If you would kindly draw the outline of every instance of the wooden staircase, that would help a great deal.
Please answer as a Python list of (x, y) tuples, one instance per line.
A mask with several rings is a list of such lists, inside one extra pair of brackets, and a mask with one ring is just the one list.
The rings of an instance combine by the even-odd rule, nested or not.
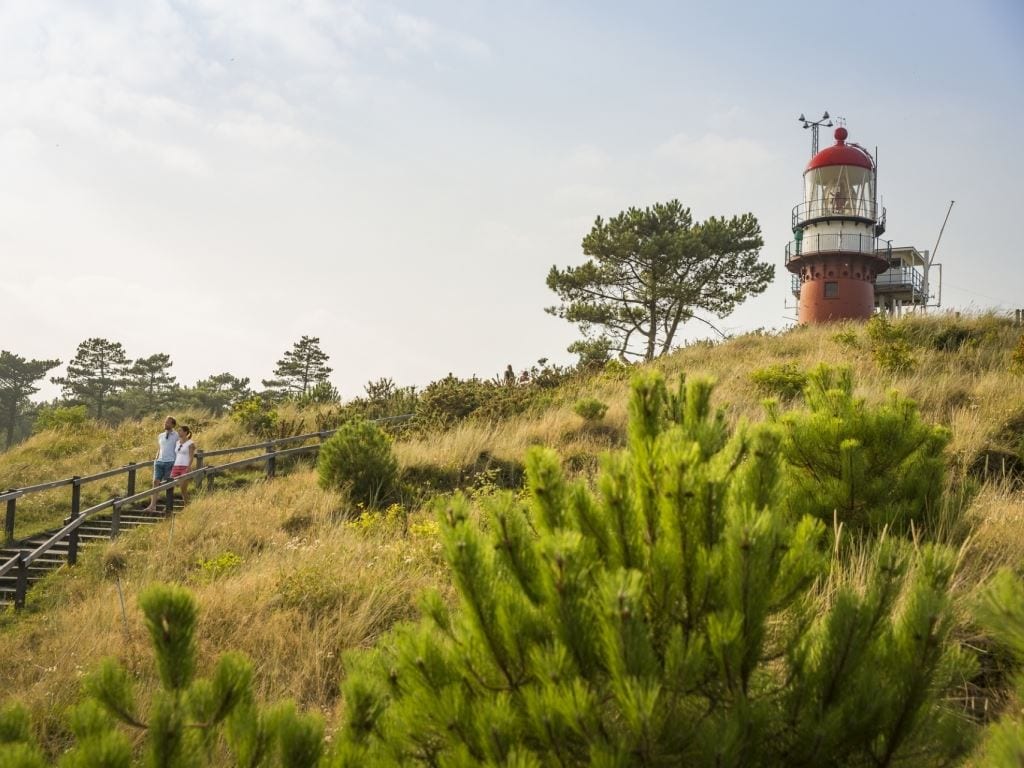
[[(29, 590), (39, 580), (68, 562), (69, 534), (29, 565), (27, 578)], [(156, 524), (167, 518), (164, 500), (160, 499), (155, 512), (146, 511), (144, 507), (121, 511), (118, 535), (137, 528)], [(109, 513), (90, 519), (78, 528), (78, 548), (111, 539), (112, 515)], [(28, 554), (38, 548), (60, 529), (53, 529), (0, 548), (0, 563), (22, 552)], [(14, 572), (0, 576), (0, 611), (14, 606), (17, 576)], [(180, 499), (175, 498), (175, 512), (181, 507)]]

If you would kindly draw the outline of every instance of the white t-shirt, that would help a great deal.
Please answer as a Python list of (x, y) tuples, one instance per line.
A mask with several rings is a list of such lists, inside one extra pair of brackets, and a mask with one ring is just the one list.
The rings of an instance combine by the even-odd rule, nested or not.
[(158, 457), (156, 460), (162, 462), (171, 462), (175, 460), (175, 449), (180, 437), (176, 431), (173, 430), (169, 432), (163, 431), (158, 436)]
[(183, 443), (179, 440), (176, 446), (175, 452), (174, 465), (187, 467), (191, 464), (190, 448), (193, 444), (192, 438)]

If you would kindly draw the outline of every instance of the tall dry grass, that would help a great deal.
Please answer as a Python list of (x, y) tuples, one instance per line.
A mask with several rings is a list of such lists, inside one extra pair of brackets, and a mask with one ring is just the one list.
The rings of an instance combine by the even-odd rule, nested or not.
[[(114, 544), (85, 550), (78, 568), (59, 571), (29, 595), (31, 611), (0, 621), (0, 690), (29, 704), (43, 725), (46, 743), (58, 749), (63, 737), (61, 710), (76, 697), (80, 677), (101, 655), (113, 653), (129, 665), (146, 691), (155, 683), (135, 597), (147, 583), (167, 581), (189, 585), (199, 600), (201, 668), (207, 669), (220, 651), (238, 648), (253, 657), (259, 694), (270, 700), (293, 695), (304, 705), (336, 719), (342, 652), (370, 644), (397, 621), (416, 615), (416, 597), (429, 586), (445, 589), (448, 581), (430, 525), (411, 525), (408, 533), (382, 522), (365, 525), (343, 522), (344, 498), (318, 489), (312, 471), (300, 469), (275, 481), (200, 497), (171, 525), (133, 532)], [(806, 370), (820, 363), (852, 366), (858, 395), (877, 403), (893, 388), (916, 400), (925, 419), (951, 428), (949, 522), (937, 535), (962, 552), (955, 596), (966, 620), (972, 592), (998, 567), (1024, 563), (1024, 490), (1010, 478), (975, 478), (977, 457), (992, 448), (1011, 450), (1024, 425), (1024, 379), (1010, 370), (1009, 355), (1023, 330), (982, 317), (957, 321), (961, 326), (984, 331), (978, 344), (948, 352), (917, 342), (911, 349), (918, 363), (911, 373), (889, 374), (877, 366), (861, 324), (839, 324), (775, 334), (748, 334), (725, 343), (692, 345), (652, 364), (668, 375), (706, 376), (718, 381), (713, 401), (726, 407), (730, 421), (762, 419), (761, 397), (750, 378), (753, 371), (788, 361)], [(518, 463), (531, 445), (555, 446), (572, 466), (588, 470), (594, 465), (585, 461), (619, 444), (627, 426), (628, 378), (603, 373), (571, 387), (543, 414), (491, 423), (468, 422), (441, 434), (397, 440), (395, 451), (404, 469), (426, 466), (456, 471), (478, 465), (482, 455)], [(0, 457), (0, 485), (15, 486), (123, 463), (149, 452), (160, 423), (155, 420), (88, 434), (42, 434)], [(115, 586), (102, 572), (106, 547), (126, 553), (129, 566), (122, 580), (129, 601), (129, 631), (123, 629)], [(199, 432), (200, 445), (210, 448), (252, 441), (227, 419), (209, 421)], [(595, 397), (611, 406), (600, 426), (588, 425), (571, 410), (576, 397)], [(917, 339), (936, 333), (947, 318), (905, 320)], [(835, 577), (856, 583), (867, 565), (865, 556), (849, 558)]]
[[(193, 591), (201, 608), (198, 633), (199, 669), (209, 671), (217, 655), (230, 648), (245, 652), (254, 662), (257, 694), (268, 701), (293, 696), (303, 708), (321, 711), (334, 720), (344, 651), (370, 645), (396, 622), (416, 615), (417, 597), (429, 586), (445, 589), (438, 543), (430, 525), (413, 526), (407, 534), (383, 521), (368, 525), (339, 522), (342, 497), (318, 489), (313, 472), (305, 471), (237, 491), (201, 496), (170, 522), (129, 533), (116, 542), (86, 548), (76, 569), (62, 569), (29, 594), (29, 610), (16, 617), (8, 613), (0, 639), (0, 691), (25, 703), (41, 725), (43, 742), (52, 746), (64, 742), (63, 711), (78, 698), (81, 678), (103, 656), (113, 655), (125, 664), (140, 683), (143, 709), (156, 682), (151, 653), (135, 598), (149, 583), (162, 582), (182, 583)], [(103, 573), (105, 558), (112, 551), (124, 556), (128, 565), (120, 580), (129, 606), (126, 632), (114, 581)]]

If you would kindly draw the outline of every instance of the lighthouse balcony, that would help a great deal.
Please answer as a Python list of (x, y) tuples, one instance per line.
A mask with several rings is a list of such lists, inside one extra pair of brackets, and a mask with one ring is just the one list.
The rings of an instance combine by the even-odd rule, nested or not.
[(841, 197), (817, 199), (799, 204), (792, 209), (792, 227), (796, 229), (815, 222), (831, 220), (851, 220), (875, 224), (875, 235), (880, 235), (885, 231), (886, 217), (886, 209), (872, 201)]
[(788, 243), (785, 249), (785, 262), (787, 266), (792, 262), (801, 260), (809, 257), (830, 254), (862, 254), (871, 256), (888, 264), (891, 254), (891, 243), (869, 235), (854, 233), (825, 233), (808, 236)]

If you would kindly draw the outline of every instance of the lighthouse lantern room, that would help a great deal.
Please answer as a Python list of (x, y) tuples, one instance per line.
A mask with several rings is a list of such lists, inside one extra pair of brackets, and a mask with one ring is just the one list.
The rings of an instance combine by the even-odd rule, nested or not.
[(804, 173), (804, 199), (792, 212), (793, 241), (786, 246), (786, 268), (794, 274), (794, 291), (799, 297), (799, 322), (810, 323), (847, 319), (868, 319), (875, 309), (875, 279), (890, 267), (891, 244), (878, 238), (885, 230), (885, 210), (877, 206), (876, 161), (864, 147), (848, 142), (848, 130), (841, 125), (834, 132), (835, 144), (813, 154)]

